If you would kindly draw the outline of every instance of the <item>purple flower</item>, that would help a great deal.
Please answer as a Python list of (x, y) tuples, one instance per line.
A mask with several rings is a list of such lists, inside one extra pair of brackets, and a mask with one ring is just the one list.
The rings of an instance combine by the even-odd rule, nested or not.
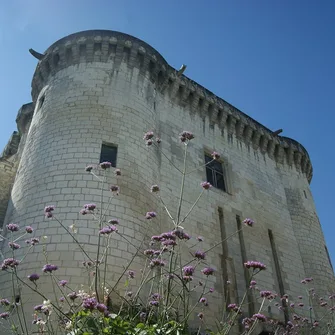
[(150, 267), (152, 268), (156, 266), (164, 266), (165, 264), (165, 262), (157, 258), (154, 259), (153, 258), (149, 264)]
[(184, 132), (180, 133), (179, 137), (181, 141), (182, 143), (183, 141), (183, 143), (191, 140), (195, 138), (194, 137), (193, 133), (192, 133), (188, 131), (182, 131)]
[(205, 297), (201, 297), (199, 300), (200, 304), (201, 303), (207, 304), (207, 299)]
[(148, 146), (151, 146), (153, 144), (153, 140), (150, 139), (146, 141), (146, 145)]
[(192, 276), (195, 270), (195, 267), (190, 265), (191, 266), (187, 266), (183, 267), (183, 269), (182, 270), (185, 276)]
[(213, 151), (211, 155), (214, 160), (218, 160), (220, 158), (220, 154), (215, 151)]
[(212, 275), (213, 275), (213, 274), (215, 270), (213, 268), (207, 267), (203, 269), (202, 272), (203, 274), (207, 276)]
[(201, 183), (201, 186), (206, 190), (210, 189), (212, 186), (209, 182), (205, 181)]
[(109, 162), (105, 161), (107, 162), (103, 162), (99, 164), (101, 168), (101, 169), (105, 170), (111, 168), (112, 164), (113, 163)]
[(116, 176), (121, 176), (121, 170), (119, 169), (115, 169), (115, 171), (114, 172)]
[(299, 308), (300, 307), (303, 307), (304, 305), (304, 303), (298, 303)]
[(198, 318), (201, 320), (203, 320), (204, 316), (204, 314), (205, 313), (202, 312), (198, 313)]
[(19, 265), (19, 261), (13, 258), (7, 258), (9, 259), (4, 259), (1, 265), (1, 269), (3, 270), (7, 270), (9, 268), (14, 268)]
[(255, 320), (254, 318), (244, 318), (242, 321), (242, 323), (247, 331), (248, 329), (249, 331), (250, 326), (251, 327)]
[(104, 235), (108, 235), (112, 233), (117, 231), (117, 228), (115, 226), (111, 225), (112, 226), (108, 226), (103, 228), (99, 231), (99, 234)]
[(3, 306), (9, 306), (10, 304), (9, 300), (7, 299), (0, 299), (0, 304)]
[(14, 223), (9, 223), (11, 224), (6, 225), (7, 230), (12, 231), (10, 232), (15, 232), (19, 231), (19, 225)]
[(85, 300), (84, 298), (82, 305), (84, 309), (93, 310), (96, 308), (98, 303), (96, 299), (94, 298), (86, 298)]
[(231, 304), (230, 304), (226, 307), (230, 310), (234, 310), (232, 311), (238, 312), (239, 310), (239, 308), (237, 304), (233, 303)]
[(300, 282), (303, 284), (306, 284), (312, 282), (313, 280), (313, 278), (308, 277), (304, 279)]
[(263, 314), (257, 313), (258, 314), (254, 314), (252, 318), (257, 319), (262, 322), (266, 322), (267, 319), (266, 318)]
[(146, 219), (151, 219), (156, 217), (157, 215), (157, 213), (152, 211), (151, 212), (147, 212), (145, 216)]
[(159, 306), (159, 302), (155, 300), (151, 301), (148, 303), (152, 306), (157, 307)]
[(42, 311), (43, 305), (42, 304), (40, 305), (36, 305), (34, 308), (35, 311)]
[(0, 313), (0, 318), (5, 319), (9, 318), (10, 315), (9, 312), (2, 312), (4, 313)]
[(189, 234), (185, 233), (184, 231), (178, 230), (174, 230), (173, 232), (179, 239), (184, 240), (189, 240), (190, 238)]
[(49, 213), (55, 210), (55, 206), (53, 205), (49, 205), (45, 207), (44, 211), (45, 213)]
[(144, 251), (144, 254), (148, 256), (150, 256), (154, 255), (155, 251), (155, 250), (152, 249), (148, 249)]
[(210, 288), (209, 291), (211, 293), (215, 292), (214, 291), (214, 288)]
[(30, 244), (34, 246), (35, 245), (39, 243), (39, 238), (33, 237), (35, 238), (31, 238), (30, 243)]
[(52, 272), (57, 270), (59, 268), (55, 265), (51, 264), (48, 264), (44, 265), (44, 266), (42, 270), (44, 273), (48, 273), (46, 272), (52, 273)]
[(116, 225), (114, 224), (119, 224), (119, 220), (115, 218), (114, 218), (110, 220), (109, 219), (108, 224), (109, 224)]
[(8, 245), (11, 249), (16, 250), (22, 247), (18, 244), (14, 242), (9, 242)]
[(322, 302), (321, 301), (320, 306), (323, 307), (327, 306), (327, 302)]
[(293, 304), (292, 302), (290, 305), (291, 308), (294, 308), (295, 306), (294, 302)]
[(159, 191), (160, 189), (158, 185), (152, 185), (150, 189), (152, 193), (160, 192)]
[(143, 138), (146, 142), (147, 141), (153, 138), (154, 137), (154, 133), (151, 131), (149, 131), (145, 133)]
[(100, 303), (97, 303), (96, 308), (99, 312), (104, 313), (107, 309), (107, 308), (104, 304)]
[(88, 211), (94, 211), (96, 208), (96, 204), (92, 204), (94, 203), (90, 204), (86, 204), (84, 205), (84, 209)]
[(83, 215), (89, 214), (89, 212), (85, 209), (81, 209), (79, 213)]
[(59, 300), (60, 302), (64, 302), (65, 300), (64, 296), (63, 298), (62, 296)]
[(66, 280), (60, 280), (59, 283), (60, 286), (65, 287), (67, 285), (68, 281)]
[(249, 261), (245, 263), (244, 262), (245, 267), (249, 269), (250, 268), (262, 270), (265, 270), (266, 268), (266, 267), (263, 263), (255, 261)]
[(78, 296), (78, 294), (76, 292), (72, 292), (67, 295), (71, 300), (75, 300)]
[(298, 296), (298, 299), (303, 299), (303, 297), (302, 296)]
[(201, 251), (196, 251), (194, 255), (195, 258), (199, 259), (204, 260), (206, 256), (205, 252)]
[(93, 170), (93, 166), (90, 165), (86, 167), (85, 170), (87, 172), (91, 172)]
[(243, 220), (243, 223), (247, 226), (252, 227), (254, 225), (254, 221), (252, 219), (248, 218), (247, 218)]
[(133, 270), (129, 270), (128, 272), (128, 276), (130, 279), (134, 279), (135, 277), (135, 272)]
[(142, 322), (146, 320), (147, 314), (145, 312), (141, 312), (139, 315), (139, 317)]
[(199, 236), (198, 235), (197, 239), (200, 243), (201, 242), (204, 240), (203, 237)]
[(270, 300), (272, 300), (276, 298), (277, 294), (274, 293), (270, 291), (260, 291), (260, 295), (261, 297), (266, 298)]
[(177, 244), (178, 243), (174, 240), (163, 240), (162, 243), (162, 245), (167, 247), (168, 246), (176, 246)]
[(28, 278), (29, 280), (33, 282), (38, 280), (40, 277), (38, 274), (35, 273), (28, 276)]
[(119, 186), (115, 185), (111, 185), (110, 190), (111, 192), (117, 195), (119, 194)]
[(27, 233), (31, 234), (33, 232), (33, 228), (30, 226), (26, 226), (25, 229)]
[(156, 143), (159, 144), (160, 144), (162, 140), (160, 139), (162, 138), (157, 137), (156, 139)]
[(254, 288), (254, 286), (258, 283), (254, 280), (251, 280), (250, 284), (250, 288)]

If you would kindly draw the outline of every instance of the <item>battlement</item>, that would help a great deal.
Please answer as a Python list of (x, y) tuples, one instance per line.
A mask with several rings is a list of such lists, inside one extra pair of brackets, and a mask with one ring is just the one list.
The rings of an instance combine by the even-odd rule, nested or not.
[(39, 55), (40, 60), (37, 66), (32, 83), (32, 99), (35, 103), (39, 93), (47, 82), (49, 77), (69, 66), (87, 62), (111, 62), (115, 68), (125, 62), (129, 68), (137, 68), (143, 76), (149, 76), (150, 80), (155, 84), (156, 90), (192, 113), (197, 113), (204, 119), (207, 115), (212, 125), (216, 124), (222, 129), (226, 129), (229, 134), (244, 142), (264, 154), (267, 153), (270, 158), (281, 164), (294, 165), (298, 171), (306, 175), (309, 183), (312, 179), (313, 169), (309, 156), (305, 148), (298, 142), (289, 138), (276, 135), (270, 130), (230, 104), (195, 82), (183, 75), (179, 75), (177, 70), (170, 66), (162, 56), (156, 50), (146, 43), (132, 36), (120, 32), (104, 30), (91, 30), (72, 34), (57, 41), (48, 48), (43, 55)]

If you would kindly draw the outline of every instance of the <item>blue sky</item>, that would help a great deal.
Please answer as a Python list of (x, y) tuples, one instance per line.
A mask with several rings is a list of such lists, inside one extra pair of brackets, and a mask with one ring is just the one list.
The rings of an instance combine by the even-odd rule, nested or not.
[(159, 51), (171, 65), (177, 68), (183, 63), (188, 65), (187, 76), (209, 89), (269, 128), (275, 130), (283, 127), (285, 136), (291, 137), (302, 143), (309, 152), (314, 168), (312, 190), (331, 256), (335, 266), (335, 245), (334, 241), (335, 227), (332, 217), (335, 185), (334, 168), (334, 151), (335, 63), (335, 23), (334, 19), (335, 1), (290, 0), (274, 1), (247, 0), (169, 1), (124, 0), (114, 1), (60, 0), (56, 1), (34, 0), (0, 1), (0, 117), (0, 151), (4, 147), (12, 131), (16, 129), (15, 120), (16, 114), (21, 105), (31, 101), (30, 92), (31, 79), (37, 62), (28, 52), (29, 47), (42, 52), (55, 41), (68, 34), (87, 29), (108, 29), (121, 31), (135, 36), (147, 42)]

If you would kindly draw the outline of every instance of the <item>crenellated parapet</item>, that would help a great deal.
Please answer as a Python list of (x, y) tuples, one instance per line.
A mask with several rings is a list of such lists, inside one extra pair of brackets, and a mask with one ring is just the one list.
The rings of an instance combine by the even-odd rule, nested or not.
[(255, 150), (259, 150), (262, 154), (266, 154), (279, 164), (286, 164), (290, 166), (295, 166), (297, 170), (305, 175), (310, 183), (313, 174), (311, 162), (308, 154), (304, 147), (296, 141), (286, 137), (276, 136), (273, 132), (227, 102), (187, 77), (179, 74), (177, 70), (170, 66), (166, 61), (156, 50), (146, 43), (132, 36), (119, 32), (103, 30), (91, 30), (70, 35), (59, 40), (49, 47), (43, 55), (38, 54), (39, 62), (32, 81), (32, 99), (35, 103), (39, 93), (47, 82), (49, 77), (69, 66), (87, 62), (112, 62), (115, 69), (122, 63), (126, 63), (129, 68), (138, 68), (140, 75), (148, 76), (155, 85), (156, 90), (192, 113), (198, 113), (202, 118), (208, 117), (211, 123), (217, 124), (221, 129), (225, 129), (229, 135), (235, 135), (237, 139), (242, 141)]

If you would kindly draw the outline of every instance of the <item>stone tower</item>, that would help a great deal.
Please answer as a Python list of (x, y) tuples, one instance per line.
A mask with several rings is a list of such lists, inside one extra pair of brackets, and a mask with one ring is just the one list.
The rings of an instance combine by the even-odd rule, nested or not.
[[(162, 151), (175, 164), (180, 164), (183, 153), (177, 135), (186, 128), (197, 136), (191, 146), (188, 164), (191, 169), (204, 163), (206, 154), (214, 150), (221, 154), (221, 171), (200, 168), (185, 180), (185, 207), (190, 206), (196, 198), (202, 181), (209, 177), (215, 186), (200, 200), (185, 227), (190, 236), (204, 236), (203, 249), (207, 249), (237, 231), (245, 217), (252, 217), (257, 222), (252, 229), (236, 234), (213, 250), (207, 259), (209, 265), (217, 269), (216, 274), (211, 283), (217, 292), (211, 297), (209, 324), (219, 317), (225, 302), (239, 302), (247, 285), (243, 263), (248, 260), (257, 260), (267, 264), (267, 271), (256, 280), (260, 289), (276, 291), (280, 295), (287, 294), (294, 300), (306, 290), (299, 282), (306, 277), (314, 277), (314, 289), (322, 294), (330, 292), (334, 277), (309, 185), (312, 178), (312, 165), (308, 154), (301, 144), (289, 138), (279, 136), (214, 94), (172, 68), (158, 52), (149, 45), (134, 37), (114, 31), (92, 30), (69, 35), (50, 46), (39, 59), (32, 83), (32, 103), (23, 106), (18, 115), (18, 129), (0, 158), (0, 225), (12, 222), (33, 226), (38, 237), (47, 236), (46, 243), (35, 246), (20, 269), (24, 275), (39, 271), (46, 262), (43, 252), (43, 244), (49, 255), (48, 261), (60, 266), (58, 274), (77, 286), (87, 282), (82, 255), (66, 231), (53, 222), (44, 218), (43, 210), (46, 205), (55, 205), (57, 214), (65, 226), (78, 225), (78, 239), (83, 243), (88, 254), (92, 256), (96, 249), (98, 231), (89, 218), (80, 216), (79, 211), (85, 203), (100, 201), (101, 185), (84, 170), (88, 164), (98, 164), (103, 144), (117, 148), (116, 166), (122, 170), (123, 175), (119, 182), (121, 193), (108, 208), (108, 215), (119, 219), (121, 232), (137, 247), (146, 238), (148, 229), (143, 217), (148, 210), (158, 211), (157, 228), (168, 226), (168, 220), (156, 199), (148, 190), (152, 184), (159, 184), (166, 202), (175, 206), (179, 190), (180, 180), (160, 151), (145, 146), (141, 139), (145, 131), (154, 130), (162, 139)], [(113, 281), (123, 270), (122, 266), (133, 257), (134, 247), (121, 239), (116, 239), (114, 256), (109, 258), (108, 265)], [(5, 275), (0, 274), (1, 291), (10, 291), (11, 283)], [(257, 311), (258, 303), (253, 295), (248, 295), (250, 312)], [(269, 317), (283, 318), (278, 310), (273, 307), (267, 310)], [(46, 292), (50, 289), (47, 278), (41, 278), (41, 285)], [(314, 312), (317, 319), (321, 312), (316, 303)], [(6, 243), (2, 243), (2, 253), (7, 254)], [(106, 198), (110, 192), (106, 190), (102, 193)], [(8, 203), (6, 218), (3, 214)], [(135, 265), (139, 270), (143, 264)], [(231, 282), (227, 290), (227, 279)]]

